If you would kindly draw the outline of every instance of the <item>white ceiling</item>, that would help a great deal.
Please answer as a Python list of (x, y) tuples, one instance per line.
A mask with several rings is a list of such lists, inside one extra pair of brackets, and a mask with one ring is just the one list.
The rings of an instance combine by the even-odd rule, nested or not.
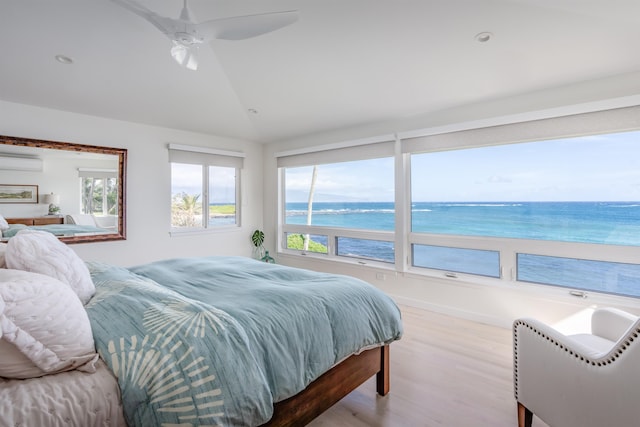
[[(298, 23), (272, 33), (244, 41), (215, 41), (200, 50), (200, 68), (195, 72), (178, 67), (169, 55), (170, 41), (148, 22), (108, 0), (5, 0), (0, 3), (0, 38), (4, 43), (0, 60), (0, 99), (85, 114), (265, 142), (290, 139), (304, 135), (398, 119), (593, 80), (640, 71), (640, 0), (195, 0), (188, 2), (195, 22), (238, 15), (295, 9), (301, 14)], [(142, 4), (164, 16), (178, 17), (183, 2), (179, 0), (138, 0)], [(481, 31), (493, 32), (493, 40), (483, 44), (473, 38)], [(57, 53), (72, 57), (74, 65), (65, 65), (54, 61)]]

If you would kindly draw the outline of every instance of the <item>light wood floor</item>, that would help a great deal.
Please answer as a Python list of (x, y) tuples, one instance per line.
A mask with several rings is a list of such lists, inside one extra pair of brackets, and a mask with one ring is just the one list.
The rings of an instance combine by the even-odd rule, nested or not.
[[(475, 426), (500, 427), (517, 427), (516, 403), (513, 394), (512, 365), (512, 336), (510, 330), (485, 325), (410, 307), (403, 306), (404, 337), (391, 345), (391, 392), (385, 397), (376, 396), (374, 380), (370, 380), (357, 389), (311, 423), (309, 427), (434, 426), (458, 427)], [(533, 427), (548, 427), (543, 422), (534, 417)]]

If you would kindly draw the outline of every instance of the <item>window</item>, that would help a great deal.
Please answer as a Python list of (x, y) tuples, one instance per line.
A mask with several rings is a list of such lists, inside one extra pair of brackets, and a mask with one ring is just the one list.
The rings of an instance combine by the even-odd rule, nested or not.
[(393, 153), (393, 143), (388, 142), (353, 148), (332, 150), (305, 156), (283, 156), (278, 159), (284, 185), (283, 223), (282, 228), (284, 238), (281, 247), (287, 249), (318, 254), (378, 262), (394, 263), (393, 234), (395, 224), (394, 158), (389, 155)]
[(286, 223), (362, 229), (394, 230), (394, 207), (393, 176), (394, 171), (392, 158), (385, 158), (296, 168), (287, 168), (285, 172), (286, 194)]
[(97, 217), (117, 217), (118, 213), (118, 192), (117, 171), (105, 169), (89, 169), (81, 168), (79, 171), (81, 194), (81, 212), (84, 214), (92, 214)]
[[(464, 277), (465, 281), (489, 284), (507, 280), (510, 284), (531, 283), (640, 297), (640, 168), (640, 133), (637, 120), (640, 106), (473, 129), (396, 138), (394, 143), (378, 141), (350, 145), (317, 147), (315, 152), (277, 153), (283, 203), (280, 209), (281, 249), (345, 261), (389, 263), (398, 271), (442, 277)], [(322, 245), (313, 250), (289, 241), (295, 235), (303, 243), (307, 237)]]
[(338, 236), (336, 239), (336, 251), (337, 255), (383, 262), (390, 263), (394, 263), (395, 259), (394, 247), (393, 242), (378, 241), (370, 239), (365, 239), (342, 237)]
[(546, 284), (565, 287), (640, 297), (640, 265), (636, 264), (588, 260), (525, 254), (517, 254), (518, 275), (517, 280), (522, 281)]
[[(637, 158), (640, 131), (436, 152), (411, 155), (412, 176), (411, 233), (442, 235), (471, 236), (504, 239), (538, 240), (596, 245), (619, 245), (640, 246), (640, 162)], [(623, 268), (614, 263), (583, 260), (565, 261), (572, 256), (567, 251), (565, 257), (531, 255), (524, 244), (495, 240), (497, 252), (515, 247), (517, 254), (515, 268), (517, 280), (615, 293), (630, 293), (614, 286), (620, 277), (631, 277), (631, 268)], [(424, 253), (425, 246), (413, 246), (413, 266), (463, 272), (468, 265), (489, 266), (484, 251), (469, 252), (457, 258), (463, 264), (451, 267), (450, 247), (445, 251)], [(594, 258), (601, 248), (591, 247)], [(626, 272), (616, 275), (609, 274), (613, 270)], [(493, 271), (499, 259), (495, 257)]]
[(239, 200), (239, 172), (242, 166), (242, 153), (227, 152), (197, 147), (189, 147), (170, 144), (169, 148), (171, 167), (171, 226), (174, 231), (213, 228), (223, 226), (239, 226), (240, 220), (237, 200)]
[(210, 166), (208, 169), (208, 189), (209, 201), (208, 222), (209, 226), (222, 225), (234, 225), (238, 223), (236, 193), (236, 168), (217, 166)]
[(640, 245), (640, 236), (637, 232), (640, 218), (640, 206), (635, 204), (640, 198), (640, 161), (635, 158), (640, 138), (640, 132), (636, 132), (515, 144), (412, 155), (412, 230), (419, 232), (592, 243), (632, 245)]
[(286, 247), (287, 249), (305, 252), (310, 252), (324, 254), (328, 253), (327, 245), (328, 239), (326, 235), (317, 235), (294, 233), (286, 233)]
[(203, 219), (202, 198), (204, 193), (203, 180), (205, 167), (198, 165), (178, 163), (171, 163), (172, 186), (171, 215), (171, 226), (174, 228), (180, 227), (193, 228), (204, 226)]
[(497, 278), (500, 278), (500, 266), (499, 251), (494, 251), (471, 249), (466, 249), (429, 245), (413, 245), (412, 251), (413, 257), (412, 265), (420, 267), (442, 270), (449, 272), (455, 272), (472, 274)]

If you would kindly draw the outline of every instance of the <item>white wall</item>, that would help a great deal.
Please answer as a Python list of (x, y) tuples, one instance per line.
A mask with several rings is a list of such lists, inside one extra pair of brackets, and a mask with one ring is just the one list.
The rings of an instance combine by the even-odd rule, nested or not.
[[(133, 265), (163, 258), (183, 256), (240, 255), (250, 256), (252, 247), (250, 237), (253, 230), (262, 227), (262, 146), (252, 142), (165, 128), (137, 124), (0, 101), (0, 134), (4, 135), (128, 149), (126, 201), (127, 205), (126, 217), (127, 237), (124, 241), (76, 244), (71, 246), (84, 260), (99, 260), (123, 266)], [(167, 147), (169, 142), (189, 145), (209, 147), (246, 153), (244, 167), (241, 173), (242, 197), (242, 227), (230, 230), (175, 237), (169, 236), (170, 212), (170, 170)], [(38, 205), (45, 214), (44, 205)]]
[[(518, 283), (491, 285), (470, 283), (463, 280), (421, 276), (414, 274), (400, 274), (354, 263), (322, 261), (308, 256), (278, 255), (275, 247), (278, 219), (278, 179), (275, 153), (290, 150), (349, 141), (389, 134), (415, 136), (431, 132), (450, 131), (581, 113), (640, 104), (640, 74), (634, 73), (625, 79), (603, 80), (579, 83), (542, 92), (487, 102), (483, 104), (464, 106), (394, 121), (312, 135), (265, 146), (264, 163), (264, 221), (267, 246), (280, 263), (293, 266), (356, 276), (369, 282), (391, 295), (399, 302), (474, 320), (507, 327), (518, 317), (528, 316), (555, 323), (599, 306), (616, 306), (640, 315), (640, 299), (591, 294), (585, 299), (569, 295), (566, 289)], [(384, 280), (377, 279), (377, 272), (386, 275)]]

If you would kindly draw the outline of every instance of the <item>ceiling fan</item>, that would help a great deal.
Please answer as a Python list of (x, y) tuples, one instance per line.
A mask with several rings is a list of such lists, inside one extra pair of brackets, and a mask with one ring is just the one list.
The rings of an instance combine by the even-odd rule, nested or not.
[(176, 62), (187, 69), (196, 70), (198, 66), (197, 53), (199, 45), (215, 39), (232, 40), (242, 40), (268, 33), (289, 25), (298, 20), (298, 12), (294, 10), (241, 16), (211, 20), (200, 23), (194, 23), (187, 5), (187, 0), (183, 0), (183, 7), (179, 18), (175, 19), (161, 16), (133, 0), (110, 0), (147, 20), (169, 38), (172, 44), (170, 52)]

